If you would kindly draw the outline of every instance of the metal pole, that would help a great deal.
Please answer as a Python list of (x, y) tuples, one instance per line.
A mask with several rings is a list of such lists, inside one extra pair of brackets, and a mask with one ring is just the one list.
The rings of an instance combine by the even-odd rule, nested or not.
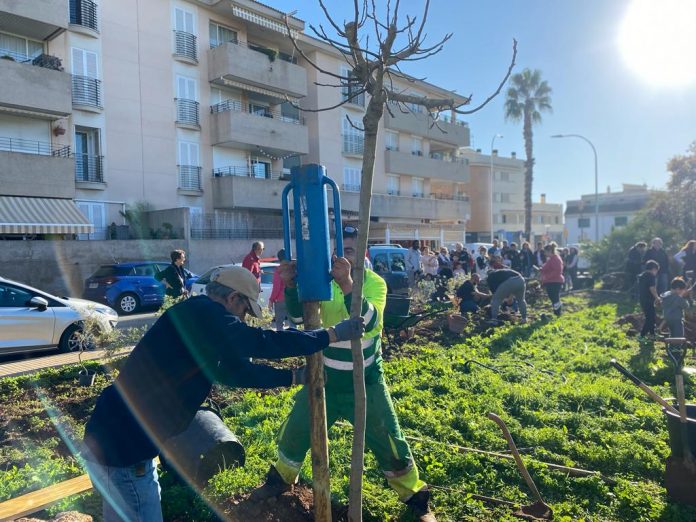
[(499, 134), (495, 134), (492, 139), (491, 143), (490, 162), (490, 232), (490, 240), (492, 243), (494, 236), (494, 227), (493, 218), (494, 214), (493, 210), (494, 196), (494, 186), (493, 155), (493, 151), (494, 145), (496, 138), (503, 138), (503, 135)]
[(593, 143), (587, 138), (578, 134), (560, 134), (551, 136), (553, 138), (562, 138), (571, 137), (578, 138), (589, 144), (592, 149), (594, 158), (595, 193), (595, 242), (599, 242), (599, 203), (598, 180), (598, 159), (596, 149)]
[[(308, 377), (307, 387), (309, 400), (310, 413), (311, 455), (315, 520), (319, 522), (331, 522), (331, 513), (328, 440), (324, 386), (323, 356), (321, 351), (307, 357)], [(305, 302), (303, 307), (304, 330), (315, 330), (321, 328), (320, 311), (320, 302)]]

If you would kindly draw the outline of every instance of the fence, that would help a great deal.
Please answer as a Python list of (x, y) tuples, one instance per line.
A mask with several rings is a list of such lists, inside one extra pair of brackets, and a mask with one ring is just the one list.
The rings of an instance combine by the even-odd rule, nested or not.
[(70, 147), (68, 146), (54, 144), (50, 142), (46, 142), (8, 137), (0, 137), (0, 151), (26, 153), (24, 154), (49, 155), (59, 157), (70, 157)]

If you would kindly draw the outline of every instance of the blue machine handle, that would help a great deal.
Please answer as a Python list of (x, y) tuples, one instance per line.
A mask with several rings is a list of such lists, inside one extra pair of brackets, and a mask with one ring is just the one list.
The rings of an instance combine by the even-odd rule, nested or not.
[(284, 244), (286, 260), (292, 260), (292, 255), (290, 235), (290, 219), (288, 199), (289, 193), (293, 188), (292, 181), (283, 189), (282, 196), (282, 214), (283, 222)]
[[(341, 213), (340, 193), (335, 182), (330, 177), (324, 177), (323, 182), (331, 186), (333, 194), (335, 230), (335, 239), (337, 256), (343, 257), (343, 245)], [(289, 233), (286, 241), (286, 245), (289, 241)]]

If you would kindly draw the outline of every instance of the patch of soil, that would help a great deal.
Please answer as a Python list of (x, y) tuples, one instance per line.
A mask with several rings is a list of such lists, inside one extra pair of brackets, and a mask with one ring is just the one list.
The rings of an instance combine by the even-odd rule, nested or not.
[(55, 517), (45, 521), (43, 519), (31, 518), (20, 518), (15, 522), (93, 522), (92, 516), (83, 514), (75, 511), (71, 511), (69, 512), (64, 512), (58, 513)]
[[(297, 484), (289, 491), (278, 496), (259, 501), (253, 500), (247, 495), (234, 497), (224, 505), (225, 520), (229, 522), (312, 522), (314, 518), (312, 513), (313, 499), (313, 490), (306, 484)], [(347, 520), (347, 506), (332, 505), (332, 521), (342, 522)]]

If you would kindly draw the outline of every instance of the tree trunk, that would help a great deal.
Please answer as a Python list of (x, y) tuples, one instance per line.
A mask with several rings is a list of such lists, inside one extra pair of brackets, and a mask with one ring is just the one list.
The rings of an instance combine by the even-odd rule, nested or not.
[(524, 194), (525, 216), (525, 236), (531, 244), (534, 239), (532, 236), (532, 193), (534, 160), (533, 155), (533, 134), (531, 113), (527, 110), (524, 111), (524, 122), (523, 135), (525, 143), (526, 160), (525, 165)]
[[(311, 458), (315, 522), (331, 522), (330, 479), (328, 464), (329, 460), (328, 451), (328, 440), (324, 384), (324, 368), (322, 352), (318, 352), (307, 357), (308, 377), (306, 386), (308, 393), (310, 412)], [(315, 330), (321, 328), (320, 311), (320, 302), (305, 302), (303, 308), (304, 330)]]
[[(364, 144), (359, 209), (359, 231), (356, 243), (356, 262), (353, 271), (354, 281), (352, 291), (351, 317), (361, 317), (362, 293), (365, 269), (364, 258), (368, 242), (371, 207), (371, 199), (378, 128), (384, 109), (384, 101), (382, 93), (383, 76), (378, 73), (374, 92), (379, 93), (370, 99), (363, 121), (364, 131)], [(350, 522), (362, 522), (362, 494), (366, 417), (366, 392), (364, 374), (364, 362), (361, 339), (351, 341), (353, 365), (354, 405), (354, 430), (351, 460), (351, 468), (349, 494), (349, 510), (348, 517)]]

